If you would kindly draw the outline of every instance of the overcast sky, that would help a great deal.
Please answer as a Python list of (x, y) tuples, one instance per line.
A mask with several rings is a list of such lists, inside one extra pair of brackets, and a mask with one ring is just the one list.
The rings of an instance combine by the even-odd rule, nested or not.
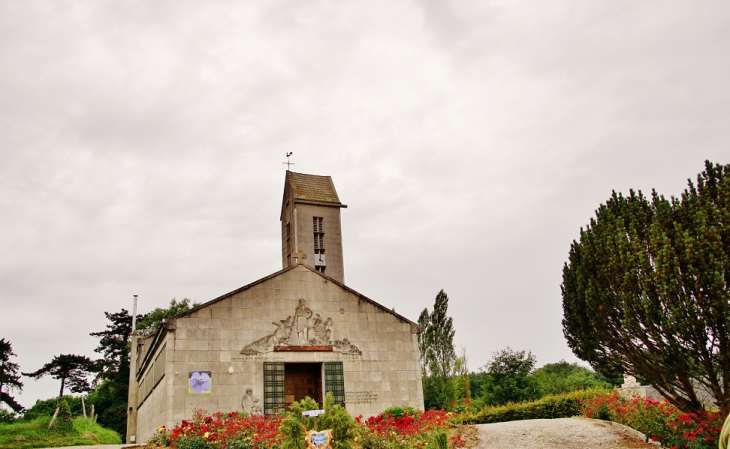
[[(346, 284), (415, 321), (442, 288), (448, 293), (458, 346), (466, 347), (470, 369), (476, 371), (499, 349), (532, 350), (541, 365), (561, 360), (576, 361), (562, 336), (561, 273), (571, 243), (614, 189), (625, 193), (631, 188), (677, 196), (702, 169), (704, 159), (730, 164), (730, 7), (727, 2), (607, 1), (316, 1), (206, 2), (143, 0), (86, 2), (50, 0), (0, 2), (0, 337), (11, 341), (22, 371), (36, 370), (58, 353), (96, 355), (97, 340), (88, 333), (105, 329), (104, 312), (132, 308), (132, 294), (139, 294), (141, 314), (166, 305), (173, 298), (205, 302), (281, 269), (279, 216), (288, 151), (297, 172), (332, 176), (342, 202)], [(58, 394), (59, 381), (26, 379), (20, 402), (26, 406)]]

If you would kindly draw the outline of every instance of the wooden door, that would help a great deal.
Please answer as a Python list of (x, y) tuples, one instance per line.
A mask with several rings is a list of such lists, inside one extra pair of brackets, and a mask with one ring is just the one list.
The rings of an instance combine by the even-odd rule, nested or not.
[(302, 400), (308, 396), (318, 402), (320, 409), (323, 405), (322, 398), (322, 390), (321, 363), (287, 363), (285, 366), (285, 396), (286, 408), (288, 409), (292, 402)]

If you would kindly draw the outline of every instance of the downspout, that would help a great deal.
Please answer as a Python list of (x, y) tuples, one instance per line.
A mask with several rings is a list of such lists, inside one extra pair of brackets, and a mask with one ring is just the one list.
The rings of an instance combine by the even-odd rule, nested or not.
[(131, 341), (130, 366), (127, 417), (127, 423), (126, 444), (137, 444), (137, 408), (139, 401), (139, 385), (137, 378), (138, 335), (136, 329), (136, 320), (138, 295), (134, 295), (132, 322)]

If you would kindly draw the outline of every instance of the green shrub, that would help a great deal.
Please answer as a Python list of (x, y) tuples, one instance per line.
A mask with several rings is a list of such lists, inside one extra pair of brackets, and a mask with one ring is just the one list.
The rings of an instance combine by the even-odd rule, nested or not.
[(299, 449), (307, 448), (304, 439), (306, 431), (311, 430), (319, 431), (328, 429), (332, 429), (333, 440), (332, 445), (333, 449), (351, 449), (353, 441), (357, 435), (357, 424), (345, 409), (338, 405), (334, 405), (334, 400), (330, 392), (325, 396), (324, 407), (324, 414), (315, 417), (303, 416), (301, 412), (320, 409), (317, 402), (308, 397), (298, 402), (292, 403), (286, 417), (279, 428), (284, 437), (282, 445), (284, 448)]
[(60, 397), (57, 402), (58, 412), (55, 421), (53, 425), (58, 431), (65, 432), (70, 432), (73, 428), (73, 419), (70, 406), (68, 402), (62, 397)]
[(598, 395), (606, 390), (583, 390), (563, 394), (546, 396), (541, 399), (532, 402), (512, 403), (502, 406), (484, 408), (475, 414), (463, 418), (462, 422), (466, 424), (472, 424), (493, 423), (520, 420), (535, 419), (550, 419), (576, 416), (581, 414), (581, 400)]
[(392, 407), (388, 408), (382, 412), (384, 416), (385, 415), (393, 415), (394, 418), (397, 418), (404, 414), (405, 412), (404, 408), (395, 406), (397, 407)]
[(0, 408), (0, 424), (10, 424), (14, 422), (18, 419), (18, 415), (16, 414), (12, 411), (7, 411), (4, 409)]
[(382, 413), (385, 416), (389, 415), (393, 415), (394, 418), (398, 418), (404, 414), (414, 415), (417, 410), (412, 407), (400, 407), (396, 406), (385, 409)]
[(215, 448), (214, 444), (210, 441), (205, 439), (199, 434), (191, 434), (189, 435), (181, 436), (175, 440), (175, 444), (178, 449), (211, 449)]
[(436, 445), (438, 449), (448, 449), (448, 437), (447, 433), (443, 432), (439, 432), (436, 436)]
[[(21, 419), (25, 421), (32, 421), (42, 416), (46, 416), (50, 417), (54, 414), (59, 398), (53, 398), (41, 401), (39, 399), (33, 406), (24, 413)], [(83, 414), (82, 409), (82, 403), (81, 396), (63, 396), (64, 401), (66, 401), (70, 409), (71, 416), (80, 416)]]

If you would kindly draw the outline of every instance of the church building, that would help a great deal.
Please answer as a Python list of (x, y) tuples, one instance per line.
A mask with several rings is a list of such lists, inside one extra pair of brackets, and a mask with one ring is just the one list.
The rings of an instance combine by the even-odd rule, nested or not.
[(417, 324), (345, 285), (340, 211), (347, 206), (341, 203), (331, 178), (287, 171), (281, 210), (282, 260), (283, 269), (203, 304), (170, 320), (156, 334), (141, 338), (133, 337), (129, 394), (127, 443), (143, 443), (161, 426), (171, 427), (182, 420), (191, 418), (195, 409), (216, 412), (244, 411), (253, 414), (283, 413), (292, 402), (311, 397), (321, 405), (327, 392), (352, 415), (373, 416), (392, 406), (424, 407), (417, 336), (419, 329)]

